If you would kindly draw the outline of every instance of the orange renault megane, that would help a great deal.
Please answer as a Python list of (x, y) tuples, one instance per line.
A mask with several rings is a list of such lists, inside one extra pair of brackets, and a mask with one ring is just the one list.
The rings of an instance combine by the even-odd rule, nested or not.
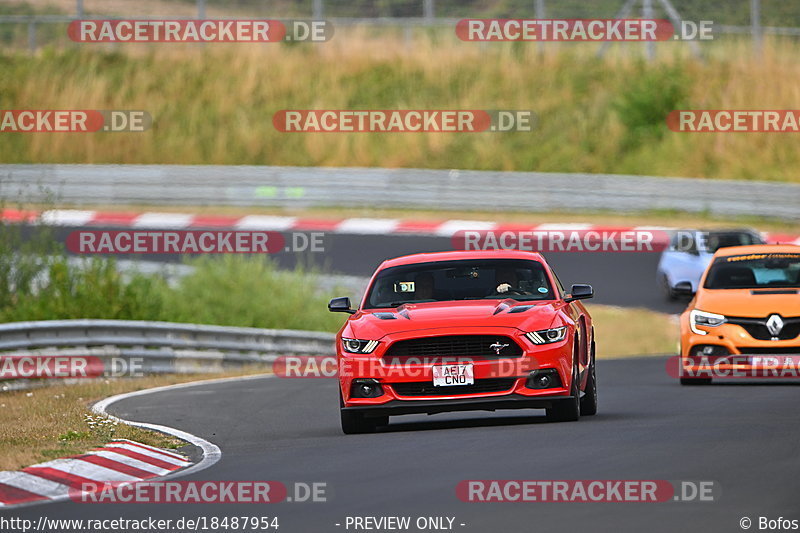
[[(797, 370), (800, 362), (800, 247), (789, 245), (759, 245), (734, 247), (721, 249), (715, 254), (701, 281), (696, 294), (681, 318), (681, 384), (708, 384), (716, 376), (767, 376), (786, 377), (785, 373), (778, 375), (775, 371)], [(691, 292), (691, 284), (685, 282), (677, 285), (680, 292)]]

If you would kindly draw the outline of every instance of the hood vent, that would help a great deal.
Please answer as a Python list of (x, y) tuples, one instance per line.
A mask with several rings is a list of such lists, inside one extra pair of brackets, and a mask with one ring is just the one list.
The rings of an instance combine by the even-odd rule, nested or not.
[(771, 289), (767, 290), (751, 290), (751, 295), (771, 295), (792, 294), (798, 294), (798, 290), (794, 289)]

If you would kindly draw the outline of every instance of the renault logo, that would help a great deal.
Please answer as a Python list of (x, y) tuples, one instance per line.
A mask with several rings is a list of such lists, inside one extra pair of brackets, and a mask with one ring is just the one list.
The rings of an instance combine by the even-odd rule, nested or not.
[(778, 314), (773, 314), (767, 319), (766, 326), (769, 332), (773, 337), (777, 337), (780, 333), (784, 325), (782, 318)]
[(509, 346), (509, 344), (503, 344), (499, 342), (490, 345), (489, 348), (494, 350), (498, 356), (499, 355), (500, 355), (501, 350)]

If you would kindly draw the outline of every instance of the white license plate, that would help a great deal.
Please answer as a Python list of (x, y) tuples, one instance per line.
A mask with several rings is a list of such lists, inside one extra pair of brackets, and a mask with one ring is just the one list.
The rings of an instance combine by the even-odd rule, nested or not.
[(768, 367), (772, 366), (779, 367), (790, 367), (797, 368), (800, 364), (800, 356), (788, 355), (774, 355), (768, 356), (749, 356), (751, 366), (758, 367)]
[(469, 385), (474, 384), (474, 373), (473, 364), (453, 364), (433, 366), (433, 382), (434, 386), (448, 386)]

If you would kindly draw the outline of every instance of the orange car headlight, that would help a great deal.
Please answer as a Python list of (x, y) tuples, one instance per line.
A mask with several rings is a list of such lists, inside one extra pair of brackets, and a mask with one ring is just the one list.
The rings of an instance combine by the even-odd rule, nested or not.
[(701, 335), (708, 335), (707, 331), (701, 330), (696, 326), (711, 327), (716, 327), (726, 322), (726, 317), (723, 315), (702, 311), (694, 308), (690, 313), (689, 318), (690, 327), (693, 333)]

